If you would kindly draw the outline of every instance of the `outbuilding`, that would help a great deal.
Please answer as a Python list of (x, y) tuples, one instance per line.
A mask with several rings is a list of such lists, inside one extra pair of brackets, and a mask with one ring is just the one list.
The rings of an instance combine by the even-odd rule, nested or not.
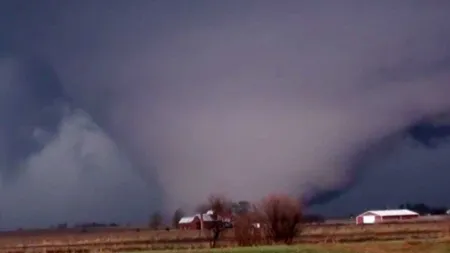
[(209, 229), (213, 226), (213, 221), (210, 215), (206, 214), (197, 214), (193, 216), (183, 217), (179, 220), (178, 224), (178, 228), (182, 230), (199, 230), (202, 228), (202, 224), (205, 229)]
[(419, 217), (420, 215), (417, 213), (407, 209), (397, 209), (393, 210), (375, 210), (367, 211), (361, 214), (356, 217), (356, 224), (370, 224), (381, 223), (394, 222), (414, 219)]
[(201, 227), (201, 222), (198, 216), (192, 216), (188, 217), (183, 217), (179, 220), (178, 224), (178, 228), (182, 230), (199, 230)]

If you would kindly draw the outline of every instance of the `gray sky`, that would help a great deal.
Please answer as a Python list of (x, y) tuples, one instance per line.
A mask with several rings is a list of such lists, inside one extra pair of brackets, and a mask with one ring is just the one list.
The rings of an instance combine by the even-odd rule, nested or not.
[(212, 193), (224, 193), (235, 199), (256, 200), (269, 193), (284, 192), (297, 196), (312, 196), (324, 191), (346, 189), (358, 179), (355, 186), (330, 203), (316, 208), (325, 213), (359, 212), (368, 207), (378, 208), (407, 201), (426, 201), (432, 204), (448, 204), (448, 187), (442, 178), (448, 178), (450, 161), (446, 143), (432, 150), (403, 135), (406, 129), (425, 117), (449, 112), (450, 72), (450, 2), (446, 1), (241, 1), (49, 1), (3, 1), (0, 5), (0, 83), (1, 95), (0, 142), (2, 154), (2, 190), (0, 194), (3, 227), (26, 226), (43, 226), (60, 222), (99, 221), (143, 222), (153, 210), (172, 210), (180, 206), (190, 208)]

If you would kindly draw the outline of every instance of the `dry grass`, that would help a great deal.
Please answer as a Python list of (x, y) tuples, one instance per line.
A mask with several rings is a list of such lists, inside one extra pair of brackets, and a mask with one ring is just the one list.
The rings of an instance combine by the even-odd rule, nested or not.
[[(351, 244), (335, 246), (334, 248), (340, 250), (347, 252), (358, 253), (446, 253), (450, 252), (450, 242), (443, 243), (439, 243), (428, 241), (416, 241), (412, 242), (408, 241), (403, 241), (401, 242), (394, 242), (387, 243), (373, 242), (369, 242), (357, 244)], [(333, 246), (328, 246), (327, 248), (333, 248)]]
[[(171, 250), (204, 249), (208, 248), (207, 239), (197, 231), (153, 231), (146, 229), (112, 228), (110, 229), (93, 229), (83, 232), (74, 229), (60, 230), (29, 231), (0, 233), (0, 252), (10, 252), (14, 249), (20, 252), (34, 250), (64, 250), (72, 249), (83, 250), (100, 250), (104, 252), (127, 250), (158, 250), (167, 249)], [(431, 253), (436, 252), (450, 252), (450, 251), (436, 251), (444, 248), (448, 249), (448, 243), (450, 239), (450, 222), (439, 222), (392, 224), (385, 224), (365, 226), (349, 225), (310, 225), (304, 227), (301, 236), (296, 238), (294, 242), (320, 245), (325, 248), (338, 248), (344, 245), (348, 245), (348, 249), (358, 253), (369, 252), (379, 253), (384, 252), (413, 252), (417, 249), (421, 252)], [(233, 231), (227, 231), (220, 240), (220, 246), (232, 247), (236, 244), (233, 239)], [(404, 242), (387, 244), (380, 241), (395, 241), (402, 241)], [(441, 249), (433, 249), (431, 244), (438, 245)], [(377, 243), (366, 243), (376, 241)]]
[[(171, 250), (170, 252), (181, 252), (202, 253), (206, 252), (229, 253), (255, 253), (260, 252), (297, 253), (448, 253), (450, 249), (450, 243), (445, 244), (428, 242), (420, 243), (415, 243), (411, 245), (407, 242), (384, 243), (374, 242), (367, 242), (369, 243), (349, 244), (344, 244), (312, 245), (277, 246), (247, 247), (242, 247), (218, 249), (211, 250), (207, 249), (200, 250), (196, 249), (190, 250)], [(159, 253), (168, 252), (166, 249), (166, 251), (152, 251), (152, 253), (156, 252)]]

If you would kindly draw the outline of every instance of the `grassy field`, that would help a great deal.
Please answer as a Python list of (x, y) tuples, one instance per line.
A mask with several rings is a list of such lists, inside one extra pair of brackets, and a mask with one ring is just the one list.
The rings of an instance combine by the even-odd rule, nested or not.
[[(180, 231), (176, 230), (168, 231), (153, 231), (148, 229), (130, 228), (98, 228), (85, 231), (78, 229), (28, 231), (5, 232), (0, 233), (0, 252), (68, 252), (69, 250), (79, 252), (101, 251), (103, 252), (138, 251), (152, 250), (152, 252), (160, 250), (169, 250), (173, 252), (195, 252), (195, 250), (208, 249), (209, 243), (205, 236), (198, 231)], [(438, 222), (388, 224), (370, 225), (364, 226), (349, 224), (321, 225), (313, 225), (305, 226), (300, 236), (295, 239), (295, 244), (311, 245), (307, 247), (293, 247), (286, 249), (278, 248), (284, 252), (375, 252), (379, 253), (386, 252), (411, 252), (430, 253), (450, 252), (448, 245), (450, 241), (450, 223), (446, 221)], [(218, 246), (230, 248), (235, 246), (232, 229), (222, 236)], [(240, 252), (238, 250), (254, 250), (252, 252), (269, 252), (274, 248), (256, 248), (254, 249), (227, 249), (218, 252)], [(391, 243), (398, 240), (402, 243)]]
[(450, 242), (430, 242), (432, 241), (424, 242), (417, 241), (411, 242), (406, 241), (402, 242), (388, 242), (390, 243), (371, 242), (352, 244), (313, 245), (276, 246), (248, 247), (242, 247), (219, 249), (209, 250), (211, 249), (196, 250), (147, 251), (147, 253), (155, 253), (180, 252), (203, 253), (209, 252), (214, 253), (263, 253), (275, 252), (284, 253), (450, 253)]

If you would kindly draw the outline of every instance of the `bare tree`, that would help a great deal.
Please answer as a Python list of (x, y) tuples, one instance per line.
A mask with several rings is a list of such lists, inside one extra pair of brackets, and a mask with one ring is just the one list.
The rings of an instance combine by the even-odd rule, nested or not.
[(238, 208), (237, 212), (240, 214), (244, 214), (250, 212), (252, 207), (253, 206), (249, 203), (251, 202), (245, 201), (240, 201), (236, 204), (238, 204)]
[(179, 225), (179, 222), (184, 215), (185, 215), (182, 209), (177, 209), (174, 213), (172, 219), (172, 224), (174, 228), (178, 229)]
[(223, 195), (211, 195), (208, 200), (208, 204), (212, 213), (211, 217), (212, 221), (211, 231), (212, 235), (210, 239), (210, 247), (215, 248), (218, 241), (222, 232), (226, 229), (223, 221), (220, 217), (227, 213), (231, 212), (231, 202)]
[(299, 233), (299, 228), (302, 217), (302, 213), (300, 203), (301, 202), (286, 195), (270, 195), (262, 200), (259, 210), (262, 216), (262, 220), (264, 223), (266, 235), (270, 240), (276, 243), (283, 242), (287, 244), (291, 244), (296, 235)]
[(157, 211), (158, 212), (153, 213), (150, 217), (149, 222), (149, 227), (155, 230), (159, 229), (161, 227), (162, 223), (162, 217), (161, 213)]
[(239, 246), (252, 246), (256, 245), (261, 244), (262, 240), (262, 232), (259, 226), (260, 218), (259, 214), (256, 212), (248, 212), (239, 214), (235, 219), (234, 228), (235, 240)]

